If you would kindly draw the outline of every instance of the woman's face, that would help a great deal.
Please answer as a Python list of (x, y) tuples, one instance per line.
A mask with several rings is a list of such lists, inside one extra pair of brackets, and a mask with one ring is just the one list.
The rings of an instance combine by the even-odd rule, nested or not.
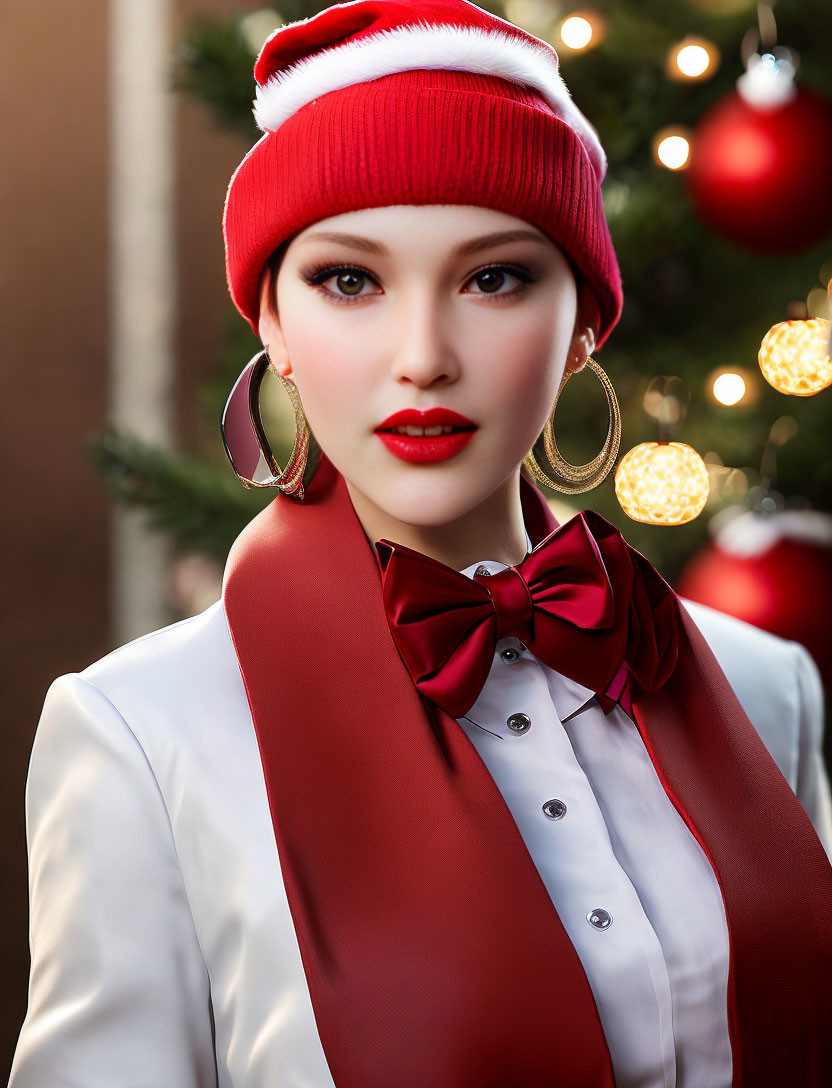
[[(400, 205), (358, 210), (318, 221), (297, 234), (287, 246), (276, 281), (276, 299), (270, 298), (269, 275), (262, 278), (260, 334), (276, 368), (295, 381), (310, 425), (324, 451), (355, 492), (389, 518), (417, 526), (443, 526), (465, 515), (513, 477), (543, 428), (567, 364), (577, 370), (594, 345), (592, 330), (576, 328), (577, 290), (571, 267), (557, 245), (528, 222), (492, 209), (457, 205)], [(408, 407), (423, 410), (436, 406), (451, 409), (477, 425), (470, 440), (454, 455), (426, 463), (405, 460), (393, 453), (375, 431), (390, 415)], [(485, 242), (485, 235), (517, 231), (525, 236)]]

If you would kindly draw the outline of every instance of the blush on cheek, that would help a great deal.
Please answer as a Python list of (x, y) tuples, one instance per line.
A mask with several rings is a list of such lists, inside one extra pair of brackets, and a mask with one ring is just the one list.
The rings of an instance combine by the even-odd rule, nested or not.
[(500, 347), (491, 343), (483, 357), (482, 377), (489, 384), (503, 389), (507, 404), (513, 404), (516, 411), (526, 413), (533, 418), (541, 404), (551, 406), (559, 386), (569, 342), (550, 327), (544, 328), (527, 328), (517, 331), (515, 336)]
[(335, 453), (351, 447), (361, 431), (367, 427), (368, 405), (371, 399), (370, 391), (362, 380), (362, 371), (359, 365), (353, 365), (343, 346), (330, 338), (301, 333), (289, 346), (295, 380), (308, 421), (323, 449)]
[(344, 345), (333, 336), (321, 335), (321, 331), (306, 327), (295, 327), (293, 322), (293, 328), (286, 330), (287, 349), (302, 397), (304, 388), (308, 389), (311, 397), (315, 389), (332, 387), (349, 381), (350, 368), (344, 357)]

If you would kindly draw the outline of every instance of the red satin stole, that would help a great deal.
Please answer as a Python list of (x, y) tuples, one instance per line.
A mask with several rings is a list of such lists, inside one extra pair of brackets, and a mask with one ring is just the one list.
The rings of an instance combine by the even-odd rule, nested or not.
[[(241, 532), (229, 555), (223, 587), (224, 605), (256, 729), (282, 873), (322, 1046), (337, 1088), (614, 1088), (609, 1052), (585, 971), (496, 784), (458, 722), (418, 693), (395, 649), (383, 609), (377, 559), (352, 505), (344, 479), (324, 455), (303, 503), (280, 494)], [(736, 1088), (828, 1088), (832, 1083), (832, 869), (810, 821), (746, 715), (698, 628), (684, 609), (678, 668), (664, 688), (633, 703), (637, 727), (669, 797), (707, 854), (719, 881), (727, 916), (731, 951), (727, 1006)], [(521, 476), (521, 508), (534, 546), (558, 525), (541, 493)]]

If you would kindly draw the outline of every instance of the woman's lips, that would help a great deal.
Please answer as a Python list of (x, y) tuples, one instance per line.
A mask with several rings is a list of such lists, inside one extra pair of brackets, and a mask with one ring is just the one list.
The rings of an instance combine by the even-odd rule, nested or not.
[[(470, 419), (450, 409), (437, 406), (427, 410), (404, 409), (392, 414), (377, 427), (375, 432), (393, 454), (406, 461), (424, 463), (444, 460), (457, 454), (467, 445), (477, 427)], [(396, 428), (408, 428), (412, 430), (416, 428), (434, 431), (441, 427), (443, 432), (430, 434), (401, 434)], [(444, 434), (447, 427), (454, 427), (453, 431)]]
[(426, 427), (449, 426), (466, 429), (477, 426), (473, 420), (449, 408), (442, 406), (434, 406), (428, 409), (420, 409), (413, 407), (401, 409), (393, 413), (377, 425), (376, 430), (390, 430), (402, 426), (412, 425), (422, 428)]
[(405, 461), (422, 463), (443, 461), (459, 453), (470, 441), (476, 428), (472, 428), (439, 435), (408, 435), (386, 431), (375, 432), (389, 450), (395, 455)]

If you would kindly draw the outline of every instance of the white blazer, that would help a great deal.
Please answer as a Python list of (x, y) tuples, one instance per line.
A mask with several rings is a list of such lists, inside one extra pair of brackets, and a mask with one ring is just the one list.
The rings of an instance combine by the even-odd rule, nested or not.
[[(32, 749), (26, 792), (32, 966), (28, 1009), (15, 1054), (9, 1088), (334, 1088), (317, 1029), (283, 883), (252, 720), (221, 600), (203, 612), (128, 643), (79, 672), (58, 676), (47, 693)], [(819, 674), (806, 649), (698, 604), (685, 602), (776, 763), (805, 808), (828, 854), (832, 858), (832, 804), (821, 752), (823, 697)]]

